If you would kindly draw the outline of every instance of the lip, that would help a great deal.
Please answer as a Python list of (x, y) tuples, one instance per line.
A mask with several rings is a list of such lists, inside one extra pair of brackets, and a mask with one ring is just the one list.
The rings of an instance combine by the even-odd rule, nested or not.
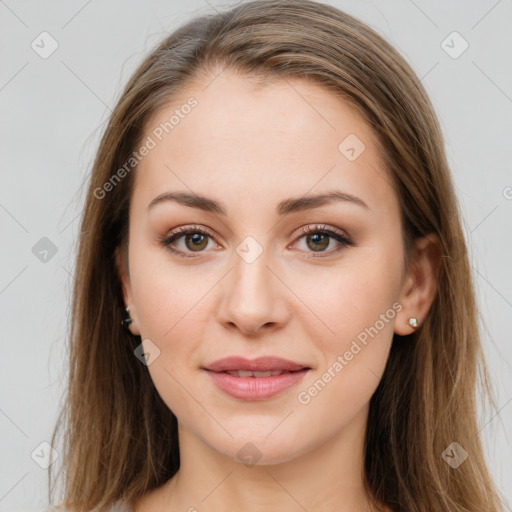
[(274, 371), (278, 370), (287, 371), (298, 371), (306, 368), (310, 368), (308, 365), (295, 362), (275, 356), (265, 356), (259, 357), (253, 360), (249, 360), (240, 356), (233, 356), (220, 359), (202, 368), (208, 370), (215, 372), (234, 371), (238, 370), (255, 371)]
[(304, 368), (301, 370), (293, 371), (279, 375), (266, 377), (241, 377), (233, 376), (227, 373), (213, 371), (205, 369), (206, 373), (210, 376), (213, 382), (220, 390), (233, 397), (238, 399), (249, 400), (264, 400), (270, 398), (295, 385), (312, 369)]
[[(295, 385), (311, 370), (309, 366), (275, 356), (264, 356), (251, 360), (238, 356), (232, 356), (215, 361), (203, 368), (218, 388), (225, 393), (237, 399), (250, 400), (264, 400), (272, 397)], [(275, 371), (280, 370), (286, 372), (280, 375), (265, 377), (237, 377), (224, 372), (237, 370), (256, 371)]]

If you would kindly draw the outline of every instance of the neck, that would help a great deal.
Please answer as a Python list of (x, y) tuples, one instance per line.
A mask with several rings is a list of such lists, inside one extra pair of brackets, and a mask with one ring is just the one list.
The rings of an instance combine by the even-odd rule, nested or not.
[(303, 510), (321, 510), (325, 512), (359, 512), (372, 510), (363, 486), (363, 470), (364, 438), (368, 409), (364, 407), (348, 426), (319, 446), (309, 446), (300, 453), (293, 453), (293, 458), (276, 463), (248, 465), (224, 456), (206, 444), (191, 431), (179, 424), (180, 468), (173, 478), (153, 493), (151, 500), (146, 500), (145, 505), (137, 508), (135, 512), (159, 512), (179, 510), (199, 510), (203, 512), (216, 512), (226, 510), (243, 510), (247, 512), (259, 512), (263, 510), (279, 510), (283, 512), (295, 512)]

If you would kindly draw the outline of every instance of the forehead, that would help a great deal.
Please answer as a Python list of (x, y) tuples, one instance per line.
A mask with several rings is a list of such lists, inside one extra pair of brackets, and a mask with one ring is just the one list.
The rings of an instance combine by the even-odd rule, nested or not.
[(134, 195), (148, 202), (163, 192), (177, 190), (201, 193), (205, 192), (228, 203), (230, 198), (253, 200), (258, 197), (257, 205), (265, 206), (267, 200), (272, 207), (283, 198), (334, 189), (342, 190), (362, 198), (368, 204), (387, 209), (396, 200), (388, 177), (378, 152), (377, 142), (369, 126), (353, 107), (321, 85), (301, 79), (281, 79), (269, 84), (259, 85), (243, 76), (224, 70), (221, 74), (185, 89), (164, 109), (155, 114), (147, 124), (144, 139), (151, 138), (155, 145), (139, 164)]

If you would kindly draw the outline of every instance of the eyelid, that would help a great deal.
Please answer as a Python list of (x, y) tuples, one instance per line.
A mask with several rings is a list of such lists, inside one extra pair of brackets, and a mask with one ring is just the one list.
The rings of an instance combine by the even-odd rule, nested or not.
[(310, 233), (317, 232), (321, 232), (334, 233), (338, 235), (347, 239), (350, 239), (350, 237), (346, 232), (335, 227), (324, 223), (318, 223), (316, 224), (309, 224), (298, 229), (294, 234), (294, 238), (301, 237)]
[(180, 226), (172, 230), (165, 235), (165, 238), (182, 234), (187, 234), (190, 232), (199, 232), (205, 234), (207, 234), (213, 238), (216, 238), (212, 231), (208, 228), (202, 225), (193, 224), (189, 225)]

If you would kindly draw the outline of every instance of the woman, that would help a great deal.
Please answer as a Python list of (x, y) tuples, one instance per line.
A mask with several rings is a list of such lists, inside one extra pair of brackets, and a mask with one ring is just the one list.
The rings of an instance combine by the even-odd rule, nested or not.
[(244, 3), (228, 12), (193, 20), (165, 39), (137, 69), (113, 112), (94, 162), (82, 223), (74, 293), (68, 397), (53, 438), (64, 425), (63, 465), (65, 481), (62, 505), (68, 509), (104, 511), (116, 506), (137, 512), (246, 510), (251, 511), (498, 511), (501, 506), (482, 453), (475, 410), (476, 369), (482, 357), (470, 271), (457, 206), (437, 118), (422, 85), (402, 57), (369, 27), (335, 8), (314, 2), (269, 0)]

